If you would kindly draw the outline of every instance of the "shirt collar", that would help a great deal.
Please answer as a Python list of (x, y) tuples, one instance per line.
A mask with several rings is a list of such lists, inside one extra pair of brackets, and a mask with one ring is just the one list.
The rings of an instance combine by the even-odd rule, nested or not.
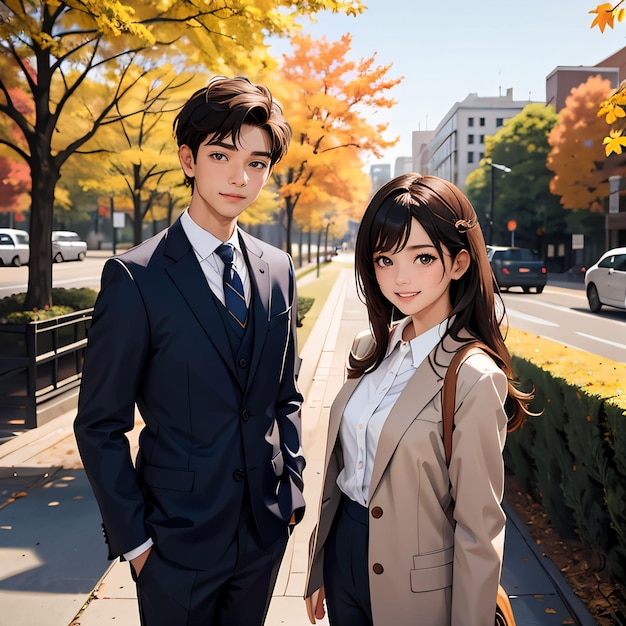
[[(211, 256), (222, 242), (221, 240), (208, 231), (204, 229), (195, 222), (188, 213), (186, 209), (180, 217), (182, 227), (194, 250), (199, 257), (203, 260)], [(226, 243), (232, 244), (237, 251), (242, 252), (238, 234), (238, 226), (236, 226), (230, 239)]]
[[(444, 321), (412, 339), (409, 343), (411, 348), (413, 364), (417, 368), (430, 352), (434, 349), (444, 336), (447, 329), (448, 319)], [(402, 336), (404, 329), (412, 322), (409, 315), (398, 322), (393, 328), (386, 354), (388, 356), (402, 340)]]

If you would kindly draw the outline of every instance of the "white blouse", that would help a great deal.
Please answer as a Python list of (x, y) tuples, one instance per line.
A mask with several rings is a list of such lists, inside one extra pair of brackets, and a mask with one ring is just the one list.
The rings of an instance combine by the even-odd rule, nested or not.
[(372, 473), (379, 437), (386, 420), (394, 404), (419, 366), (440, 341), (447, 328), (447, 320), (407, 342), (402, 340), (402, 334), (406, 326), (411, 323), (411, 317), (406, 317), (394, 327), (385, 358), (375, 370), (364, 375), (349, 399), (342, 417), (339, 434), (343, 454), (344, 466), (337, 479), (337, 483), (341, 491), (352, 500), (364, 506), (368, 506), (368, 497)]

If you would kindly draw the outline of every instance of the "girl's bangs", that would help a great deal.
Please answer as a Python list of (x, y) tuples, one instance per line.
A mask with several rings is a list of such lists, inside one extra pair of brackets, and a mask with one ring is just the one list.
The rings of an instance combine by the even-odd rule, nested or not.
[(392, 251), (396, 252), (404, 248), (409, 237), (412, 217), (411, 206), (409, 196), (409, 202), (403, 202), (404, 198), (400, 195), (393, 198), (387, 198), (378, 211), (371, 230), (372, 235), (378, 234), (375, 240), (371, 240), (372, 252), (385, 252)]

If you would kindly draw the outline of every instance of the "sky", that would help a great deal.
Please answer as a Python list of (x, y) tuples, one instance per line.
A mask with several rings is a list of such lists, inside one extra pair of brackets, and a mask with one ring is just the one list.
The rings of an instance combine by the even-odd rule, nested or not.
[[(352, 35), (352, 46), (348, 58), (355, 60), (376, 55), (377, 65), (393, 65), (387, 75), (405, 79), (389, 93), (398, 102), (393, 108), (376, 111), (372, 123), (390, 123), (385, 139), (400, 137), (398, 144), (386, 152), (381, 160), (373, 158), (369, 163), (391, 163), (399, 156), (411, 156), (411, 138), (413, 130), (433, 130), (452, 107), (472, 92), (482, 97), (505, 95), (508, 88), (513, 88), (513, 100), (545, 101), (545, 79), (558, 66), (593, 66), (626, 46), (626, 21), (603, 33), (596, 27), (590, 28), (594, 16), (589, 13), (601, 0), (429, 0), (363, 0), (368, 8), (356, 18), (327, 12), (318, 16), (315, 24), (303, 21), (303, 31), (315, 38), (325, 37), (329, 41), (335, 41), (348, 32)], [(271, 46), (274, 54), (289, 53), (288, 45), (281, 41)]]

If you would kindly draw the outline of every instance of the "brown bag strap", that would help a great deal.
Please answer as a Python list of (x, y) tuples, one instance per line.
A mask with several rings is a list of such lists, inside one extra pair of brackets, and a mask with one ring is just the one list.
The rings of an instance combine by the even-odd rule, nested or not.
[(480, 341), (472, 341), (463, 345), (454, 355), (445, 374), (442, 391), (442, 406), (443, 438), (446, 463), (449, 466), (452, 450), (452, 435), (454, 427), (455, 399), (456, 395), (456, 385), (458, 370), (470, 351), (474, 349), (479, 349), (489, 354), (493, 353), (491, 349)]
[[(486, 352), (488, 355), (495, 356), (492, 350), (480, 341), (471, 341), (461, 347), (454, 355), (444, 377), (442, 392), (442, 406), (443, 436), (446, 464), (450, 463), (452, 448), (452, 435), (454, 424), (456, 385), (458, 370), (470, 351), (476, 349)], [(515, 626), (516, 622), (508, 594), (499, 583), (496, 605), (495, 626)], [(446, 515), (452, 516), (453, 501)]]

